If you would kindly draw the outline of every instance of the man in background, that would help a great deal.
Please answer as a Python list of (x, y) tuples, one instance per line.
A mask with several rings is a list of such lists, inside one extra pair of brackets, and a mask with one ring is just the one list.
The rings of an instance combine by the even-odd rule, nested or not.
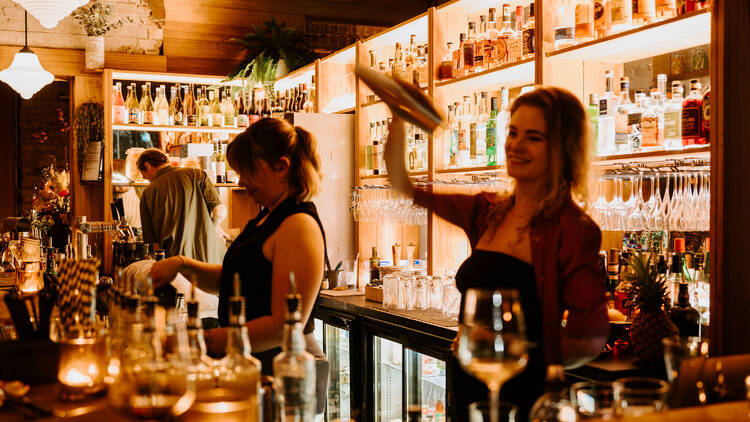
[(179, 168), (170, 166), (166, 154), (158, 149), (152, 148), (142, 152), (137, 161), (137, 167), (150, 184), (143, 192), (140, 205), (140, 211), (144, 242), (156, 244), (158, 248), (164, 249), (166, 257), (181, 255), (212, 264), (221, 264), (226, 250), (225, 241), (229, 237), (218, 225), (227, 217), (227, 209), (221, 202), (217, 191), (204, 172), (193, 168)]

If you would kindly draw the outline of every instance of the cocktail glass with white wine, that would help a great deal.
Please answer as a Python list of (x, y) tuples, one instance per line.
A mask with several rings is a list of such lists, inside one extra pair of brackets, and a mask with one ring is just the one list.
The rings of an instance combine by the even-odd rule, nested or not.
[(491, 422), (499, 422), (500, 389), (505, 382), (517, 375), (525, 368), (528, 360), (525, 326), (519, 292), (514, 289), (485, 290), (479, 289), (468, 289), (465, 294), (461, 320), (459, 326), (457, 356), (459, 362), (465, 370), (487, 385), (489, 390)]

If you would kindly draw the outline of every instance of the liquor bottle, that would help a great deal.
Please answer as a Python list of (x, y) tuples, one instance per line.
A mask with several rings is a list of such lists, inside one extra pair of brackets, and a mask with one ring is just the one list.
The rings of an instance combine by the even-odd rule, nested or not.
[(128, 124), (140, 124), (140, 107), (135, 90), (135, 85), (133, 82), (128, 88), (128, 93), (127, 97), (126, 104), (128, 115)]
[(389, 128), (392, 121), (391, 117), (385, 120), (381, 121), (381, 133), (380, 142), (379, 161), (380, 175), (387, 175), (387, 169), (385, 163), (385, 145), (387, 141), (389, 133)]
[(575, 22), (574, 11), (571, 4), (571, 0), (561, 0), (555, 16), (555, 38), (554, 45), (556, 49), (560, 49), (570, 46), (575, 45)]
[(500, 32), (497, 28), (496, 12), (496, 8), (490, 8), (488, 14), (487, 32), (485, 36), (484, 53), (484, 61), (488, 69), (499, 65), (497, 54), (497, 45)]
[(498, 127), (498, 101), (497, 97), (492, 97), (490, 111), (486, 124), (485, 129), (487, 165), (489, 166), (493, 166), (497, 165), (497, 149)]
[(427, 137), (421, 130), (417, 129), (417, 133), (415, 133), (416, 157), (416, 164), (415, 166), (417, 171), (426, 171), (428, 159), (427, 154)]
[(141, 117), (140, 117), (142, 124), (154, 124), (154, 106), (153, 101), (151, 95), (151, 86), (150, 82), (146, 82), (146, 84), (142, 85), (140, 108)]
[(532, 406), (529, 415), (529, 421), (536, 422), (544, 421), (547, 422), (555, 422), (576, 421), (576, 412), (568, 397), (565, 380), (564, 369), (562, 365), (550, 364), (547, 368), (545, 393), (536, 400)]
[(535, 6), (533, 2), (529, 6), (529, 16), (524, 25), (522, 35), (522, 57), (525, 59), (533, 57), (535, 52)]
[(317, 99), (316, 95), (316, 91), (315, 74), (311, 78), (311, 82), (309, 95), (307, 96), (309, 100), (308, 103), (308, 109), (304, 112), (310, 113), (314, 113), (316, 109), (316, 105)]
[(515, 9), (515, 25), (514, 29), (515, 29), (517, 33), (521, 34), (523, 30), (525, 19), (525, 7), (521, 5), (517, 5)]
[(209, 101), (206, 97), (207, 88), (201, 90), (199, 87), (198, 95), (199, 97), (197, 103), (199, 118), (199, 122), (200, 126), (206, 127), (210, 126), (210, 108)]
[(583, 43), (593, 40), (595, 37), (594, 24), (595, 26), (594, 8), (594, 4), (593, 0), (577, 0), (575, 7), (575, 43)]
[(662, 149), (664, 142), (664, 109), (660, 102), (660, 93), (658, 89), (652, 89), (650, 95), (650, 104), (646, 109), (642, 117), (641, 129), (642, 139), (642, 147), (645, 149)]
[(710, 88), (709, 86), (703, 95), (702, 104), (702, 137), (706, 144), (710, 143)]
[(463, 42), (463, 74), (466, 75), (474, 73), (474, 60), (476, 36), (476, 22), (470, 21), (468, 24), (468, 35), (465, 42)]
[(646, 107), (648, 107), (647, 98), (644, 92), (638, 89), (635, 94), (635, 101), (632, 109), (628, 114), (628, 139), (630, 152), (635, 152), (641, 150), (642, 140), (642, 117)]
[(685, 238), (675, 238), (673, 248), (674, 252), (672, 255), (668, 280), (669, 291), (671, 302), (670, 302), (673, 306), (677, 304), (679, 289), (679, 284), (688, 282), (685, 276), (684, 266), (685, 244)]
[(214, 127), (221, 127), (223, 120), (223, 115), (221, 111), (221, 107), (218, 101), (218, 93), (216, 89), (209, 92), (209, 101), (210, 121), (210, 125)]
[(477, 114), (478, 102), (477, 93), (474, 93), (473, 100), (470, 98), (470, 105), (468, 123), (468, 143), (469, 155), (467, 165), (472, 166), (476, 166), (477, 137), (477, 120), (478, 112)]
[(612, 71), (605, 71), (605, 92), (604, 97), (599, 100), (600, 115), (599, 118), (599, 145), (598, 154), (602, 156), (611, 155), (615, 153), (615, 121), (614, 117), (615, 107), (613, 88), (614, 84), (614, 77)]
[(444, 168), (448, 168), (453, 167), (454, 158), (453, 147), (454, 136), (455, 114), (453, 104), (449, 104), (447, 116), (448, 120), (447, 128), (443, 134), (443, 162)]
[(633, 12), (633, 19), (634, 23), (640, 25), (652, 23), (656, 21), (656, 7), (655, 0), (637, 0), (632, 4), (637, 5), (637, 12), (635, 9)]
[(611, 20), (611, 12), (612, 0), (594, 0), (595, 26), (596, 38), (602, 38), (610, 35), (612, 23)]
[(415, 81), (415, 85), (419, 88), (426, 88), (428, 84), (429, 76), (429, 61), (427, 51), (427, 45), (417, 47), (418, 54), (416, 60)]
[(669, 19), (677, 16), (677, 9), (676, 0), (655, 0), (656, 20), (659, 21)]
[(683, 148), (682, 137), (682, 87), (680, 81), (673, 81), (672, 86), (672, 98), (664, 106), (664, 145), (666, 150), (678, 150)]
[(470, 132), (469, 134), (471, 117), (470, 109), (469, 96), (463, 96), (463, 102), (459, 107), (457, 112), (459, 133), (458, 142), (458, 154), (457, 158), (459, 167), (465, 167), (469, 166), (469, 142)]
[(159, 125), (170, 125), (170, 115), (169, 104), (166, 97), (166, 89), (165, 85), (160, 85), (159, 90), (159, 96), (156, 101), (155, 107), (156, 111), (156, 117), (155, 121), (158, 121)]
[(592, 152), (595, 153), (599, 150), (599, 119), (600, 111), (599, 102), (595, 93), (589, 93), (589, 103), (587, 107), (587, 111), (589, 118), (589, 125), (592, 147)]
[(255, 90), (251, 88), (251, 97), (249, 103), (249, 108), (248, 113), (249, 125), (260, 119), (259, 113), (256, 102)]
[(683, 146), (701, 145), (706, 143), (702, 135), (702, 113), (703, 99), (700, 93), (701, 89), (701, 83), (696, 79), (690, 80), (690, 91), (683, 102), (681, 119), (682, 127), (682, 134)]
[(496, 152), (498, 163), (506, 163), (505, 148), (506, 140), (510, 123), (510, 116), (509, 89), (506, 87), (501, 87), (500, 106), (498, 117), (496, 144)]
[(446, 80), (454, 78), (453, 72), (454, 68), (453, 63), (453, 57), (454, 51), (452, 42), (447, 42), (447, 53), (443, 58), (438, 68), (438, 80)]
[(237, 127), (237, 124), (235, 116), (235, 109), (231, 99), (231, 95), (228, 87), (225, 91), (225, 96), (224, 119), (224, 127)]
[(485, 50), (485, 41), (487, 29), (486, 19), (486, 15), (480, 15), (479, 26), (478, 32), (475, 40), (474, 47), (474, 72), (478, 73), (486, 70), (484, 54)]
[(371, 285), (379, 283), (380, 279), (380, 272), (379, 268), (380, 264), (380, 261), (378, 257), (377, 246), (372, 246), (371, 253), (371, 257), (369, 258), (370, 276), (370, 283)]
[(173, 85), (171, 93), (172, 94), (170, 106), (170, 113), (171, 121), (172, 125), (176, 125), (179, 126), (183, 125), (185, 120), (184, 116), (184, 112), (182, 100), (180, 96), (181, 94), (180, 86), (178, 83), (175, 88)]
[(185, 126), (197, 126), (198, 123), (197, 106), (195, 99), (193, 95), (193, 85), (191, 84), (185, 87), (184, 101), (185, 119)]
[(381, 126), (379, 121), (375, 123), (374, 128), (373, 137), (371, 141), (372, 157), (372, 175), (380, 175), (381, 149), (380, 142), (381, 130)]
[(213, 360), (207, 356), (204, 334), (199, 316), (199, 304), (196, 299), (195, 290), (195, 280), (193, 280), (191, 291), (191, 299), (187, 301), (187, 320), (186, 325), (188, 342), (190, 353), (190, 363), (187, 369), (189, 379), (195, 383), (196, 393), (200, 393), (214, 388)]
[(699, 330), (700, 314), (690, 303), (689, 287), (688, 283), (683, 282), (678, 284), (677, 302), (673, 304), (669, 311), (670, 320), (678, 327), (680, 337), (699, 336)]
[(225, 158), (223, 152), (223, 146), (220, 140), (216, 144), (215, 166), (216, 170), (216, 183), (226, 183), (226, 167)]
[(373, 175), (373, 141), (375, 137), (375, 123), (371, 121), (369, 124), (369, 133), (367, 145), (365, 147), (365, 168), (368, 175)]
[(245, 100), (245, 93), (241, 91), (235, 92), (235, 102), (237, 105), (236, 109), (237, 123), (237, 127), (249, 127), (249, 113), (247, 107), (247, 103)]
[[(217, 382), (219, 388), (226, 388), (236, 394), (245, 396), (250, 403), (247, 408), (252, 409), (259, 409), (258, 392), (260, 388), (260, 380), (261, 366), (259, 361), (251, 355), (251, 347), (245, 322), (245, 299), (240, 294), (240, 281), (239, 274), (235, 273), (234, 282), (234, 295), (229, 300), (229, 325), (227, 335), (226, 355), (219, 363)], [(246, 420), (250, 422), (257, 422), (261, 419), (257, 410)]]
[(629, 77), (620, 77), (620, 93), (619, 102), (615, 110), (615, 154), (625, 154), (630, 153), (630, 133), (629, 115), (634, 108), (634, 104), (630, 101), (629, 90)]
[(616, 33), (621, 32), (632, 28), (632, 0), (611, 0), (611, 32)]
[(512, 7), (508, 4), (502, 4), (503, 15), (502, 26), (498, 36), (497, 51), (498, 63), (502, 64), (511, 63), (521, 59), (523, 54), (522, 35), (517, 32), (513, 27), (513, 16)]
[(262, 105), (261, 114), (261, 118), (264, 118), (272, 116), (271, 115), (269, 104), (269, 99), (266, 97), (264, 97)]
[(273, 368), (277, 397), (284, 416), (282, 420), (290, 421), (313, 422), (315, 415), (316, 399), (315, 390), (316, 386), (315, 367), (315, 358), (305, 350), (305, 339), (301, 322), (301, 316), (300, 307), (301, 297), (296, 291), (294, 274), (290, 272), (289, 279), (290, 289), (286, 299), (287, 307), (282, 345), (282, 351), (273, 360)]
[(113, 105), (112, 114), (113, 121), (111, 122), (114, 124), (126, 124), (128, 120), (128, 110), (122, 95), (122, 82), (117, 82), (114, 86), (113, 97), (112, 101)]
[(489, 113), (487, 109), (487, 92), (480, 92), (478, 98), (478, 104), (476, 108), (475, 129), (475, 134), (476, 138), (475, 143), (475, 149), (474, 166), (487, 166), (486, 128), (487, 121), (489, 117)]
[(619, 271), (618, 276), (618, 283), (614, 293), (615, 301), (615, 308), (627, 317), (631, 317), (633, 309), (632, 303), (634, 292), (632, 284), (623, 276), (628, 273), (628, 266), (629, 252), (623, 251), (620, 255)]

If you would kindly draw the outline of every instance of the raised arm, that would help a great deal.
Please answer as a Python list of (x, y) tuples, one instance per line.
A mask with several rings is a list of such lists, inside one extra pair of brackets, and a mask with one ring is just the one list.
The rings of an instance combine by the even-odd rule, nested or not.
[(154, 287), (159, 287), (171, 282), (176, 277), (178, 273), (182, 273), (189, 279), (191, 275), (195, 275), (197, 279), (199, 288), (207, 293), (218, 295), (222, 268), (220, 264), (211, 264), (203, 262), (190, 258), (182, 256), (174, 256), (155, 263), (152, 267), (150, 273)]

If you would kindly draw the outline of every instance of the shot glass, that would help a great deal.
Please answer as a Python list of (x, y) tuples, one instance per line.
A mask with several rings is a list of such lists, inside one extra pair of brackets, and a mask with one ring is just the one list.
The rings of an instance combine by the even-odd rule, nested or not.
[(613, 391), (613, 387), (611, 383), (605, 383), (579, 382), (571, 385), (569, 390), (571, 401), (579, 419), (600, 419), (605, 420), (615, 418), (615, 409)]

